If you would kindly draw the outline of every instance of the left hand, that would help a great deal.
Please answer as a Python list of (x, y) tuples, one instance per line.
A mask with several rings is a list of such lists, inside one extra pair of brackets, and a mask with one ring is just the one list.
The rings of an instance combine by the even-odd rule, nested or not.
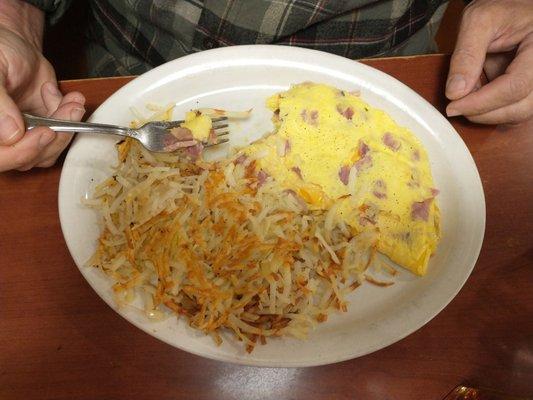
[[(521, 123), (533, 117), (533, 0), (475, 0), (464, 11), (459, 31), (456, 48), (452, 56), (446, 89), (446, 95), (451, 101), (446, 110), (448, 116), (463, 115), (471, 121), (486, 124)], [(481, 75), (484, 70), (489, 81), (486, 85), (481, 84)]]

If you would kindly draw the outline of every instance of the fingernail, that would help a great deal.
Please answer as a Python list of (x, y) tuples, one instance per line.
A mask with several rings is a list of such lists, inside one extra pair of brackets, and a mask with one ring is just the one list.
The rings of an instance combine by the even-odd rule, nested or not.
[(85, 99), (81, 97), (76, 97), (71, 101), (78, 103), (82, 105), (85, 104)]
[(38, 143), (41, 148), (43, 148), (54, 140), (55, 136), (55, 133), (52, 131), (48, 130), (44, 132), (43, 132), (40, 137)]
[(84, 108), (76, 107), (77, 108), (73, 108), (70, 114), (70, 119), (74, 121), (78, 121), (81, 120), (81, 119), (85, 113), (85, 109)]
[(20, 134), (20, 130), (15, 121), (12, 117), (6, 114), (0, 115), (0, 141), (4, 144), (10, 144), (16, 136)]
[(453, 108), (447, 108), (446, 111), (446, 113), (448, 117), (452, 117), (461, 115), (461, 112)]
[(55, 97), (62, 97), (62, 96), (61, 92), (58, 89), (53, 83), (49, 82), (48, 84), (47, 82), (47, 91), (52, 95)]
[(466, 81), (463, 76), (459, 75), (453, 75), (448, 81), (447, 83), (446, 90), (447, 93), (452, 94), (452, 93), (459, 94), (463, 92), (466, 87)]

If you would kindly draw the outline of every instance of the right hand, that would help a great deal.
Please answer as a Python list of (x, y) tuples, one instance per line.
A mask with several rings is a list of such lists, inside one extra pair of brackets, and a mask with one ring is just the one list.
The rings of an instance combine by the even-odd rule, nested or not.
[(13, 169), (27, 170), (33, 167), (48, 167), (54, 164), (57, 158), (72, 138), (71, 134), (54, 132), (48, 128), (38, 127), (26, 132), (21, 111), (26, 111), (32, 114), (79, 121), (85, 112), (84, 106), (85, 98), (80, 92), (71, 92), (64, 96), (58, 91), (56, 78), (53, 68), (41, 53), (39, 43), (26, 35), (22, 29), (20, 33), (0, 22), (0, 172)]

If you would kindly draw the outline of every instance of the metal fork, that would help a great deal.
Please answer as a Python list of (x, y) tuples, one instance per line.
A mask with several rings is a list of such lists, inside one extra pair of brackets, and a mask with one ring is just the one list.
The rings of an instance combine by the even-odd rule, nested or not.
[(23, 114), (27, 130), (40, 126), (45, 126), (55, 131), (64, 132), (72, 132), (119, 135), (132, 138), (137, 140), (147, 149), (154, 152), (172, 152), (182, 148), (194, 146), (200, 143), (205, 147), (209, 147), (218, 144), (224, 143), (230, 140), (222, 137), (229, 134), (228, 123), (227, 117), (212, 118), (214, 137), (209, 138), (215, 140), (201, 141), (196, 140), (191, 137), (177, 137), (170, 132), (171, 129), (179, 127), (183, 121), (161, 121), (149, 122), (136, 129), (113, 125), (81, 122), (75, 122), (42, 117), (35, 116), (28, 114)]

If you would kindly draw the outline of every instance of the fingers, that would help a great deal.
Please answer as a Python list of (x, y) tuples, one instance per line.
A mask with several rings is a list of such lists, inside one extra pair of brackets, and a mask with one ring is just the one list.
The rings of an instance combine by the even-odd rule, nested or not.
[[(56, 82), (46, 82), (41, 89), (42, 98), (49, 117), (66, 120), (80, 121), (86, 111), (83, 106), (85, 102), (85, 98), (80, 92), (71, 92), (63, 96), (56, 86)], [(67, 147), (73, 137), (73, 133), (54, 133), (54, 139), (41, 150), (38, 155), (22, 168), (24, 170), (34, 167), (49, 167), (54, 165), (61, 152)]]
[(59, 90), (57, 86), (57, 82), (50, 81), (43, 84), (41, 88), (41, 96), (47, 112), (47, 116), (51, 116), (58, 108), (62, 102), (64, 103), (75, 102), (81, 105), (85, 105), (85, 97), (79, 92), (71, 92), (63, 96)]
[(13, 169), (25, 170), (30, 169), (33, 165), (33, 161), (38, 157), (40, 153), (49, 143), (53, 141), (55, 137), (55, 133), (48, 128), (40, 127), (27, 132), (22, 138), (12, 145), (6, 146), (0, 146), (0, 172), (1, 172)]
[(505, 74), (499, 76), (491, 82), (482, 87), (477, 91), (473, 92), (462, 98), (451, 102), (448, 106), (446, 111), (448, 116), (464, 115), (468, 116), (484, 114), (519, 102), (528, 97), (533, 90), (533, 70), (531, 67), (533, 64), (533, 48), (521, 47), (518, 51), (515, 58), (508, 67)]
[(79, 92), (75, 91), (76, 92), (71, 92), (67, 93), (64, 97), (64, 103), (68, 103), (72, 102), (77, 103), (82, 106), (84, 106), (86, 100), (83, 94)]
[(451, 100), (456, 100), (470, 93), (481, 75), (486, 53), (490, 43), (494, 36), (492, 24), (485, 18), (479, 18), (475, 10), (471, 12), (472, 8), (466, 9), (463, 15), (458, 35), (456, 47), (451, 58), (449, 73), (446, 88), (446, 96)]
[(23, 136), (24, 130), (24, 125), (20, 111), (7, 92), (4, 85), (4, 77), (0, 75), (0, 146), (12, 145), (18, 141)]
[[(35, 166), (46, 167), (53, 165), (62, 151), (68, 144), (72, 138), (73, 134), (61, 133), (56, 133), (47, 128), (39, 127), (26, 132), (20, 140), (9, 146), (0, 146), (0, 172), (13, 169), (17, 169), (23, 171), (30, 169)], [(68, 101), (74, 99), (85, 100), (81, 94), (77, 93), (70, 93), (63, 97), (59, 104), (59, 108), (50, 116), (54, 118), (80, 121), (85, 111), (83, 105), (75, 101)], [(47, 100), (50, 104), (53, 99), (49, 98)]]
[[(33, 160), (35, 166), (40, 167), (48, 167), (54, 164), (61, 153), (67, 146), (73, 137), (73, 133), (57, 133), (55, 139), (44, 148), (37, 159)], [(64, 103), (68, 96), (67, 94), (62, 102), (56, 112), (51, 115), (52, 118), (75, 121), (80, 121), (84, 114), (85, 110), (82, 104), (75, 102)]]
[(59, 106), (63, 97), (63, 96), (57, 87), (57, 83), (50, 81), (45, 83), (41, 87), (41, 96), (43, 100), (44, 105), (46, 109), (46, 116), (50, 116)]
[(533, 94), (530, 94), (529, 96), (514, 104), (503, 107), (484, 113), (476, 115), (467, 116), (468, 119), (473, 122), (487, 124), (516, 124), (527, 121), (533, 117)]

